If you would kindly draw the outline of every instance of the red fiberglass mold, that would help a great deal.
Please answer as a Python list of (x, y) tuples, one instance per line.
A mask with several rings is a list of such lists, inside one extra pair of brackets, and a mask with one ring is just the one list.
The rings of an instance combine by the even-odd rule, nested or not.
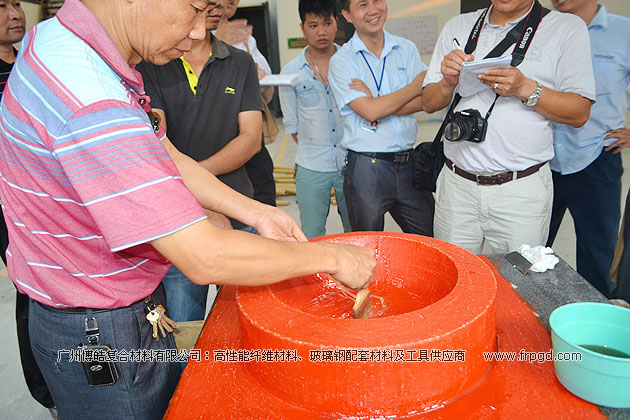
[[(303, 360), (296, 363), (248, 363), (247, 368), (268, 390), (283, 399), (317, 412), (339, 415), (399, 415), (442, 405), (474, 386), (485, 376), (491, 364), (483, 360), (483, 352), (496, 350), (495, 316), (496, 280), (490, 268), (482, 261), (458, 247), (415, 235), (355, 234), (325, 238), (332, 241), (376, 248), (378, 262), (374, 280), (370, 287), (371, 293), (384, 299), (386, 310), (377, 317), (366, 319), (350, 319), (349, 314), (353, 301), (340, 294), (338, 285), (331, 279), (314, 276), (293, 279), (267, 287), (254, 289), (240, 288), (237, 295), (245, 348), (297, 349)], [(318, 355), (325, 355), (324, 350), (369, 349), (373, 361), (352, 361), (353, 354), (349, 353), (347, 361), (318, 361)], [(410, 361), (420, 358), (422, 350), (437, 356), (436, 350), (446, 353), (451, 362)], [(377, 360), (378, 355), (394, 354), (393, 360)]]
[(604, 418), (595, 406), (569, 394), (555, 378), (552, 362), (540, 363), (484, 359), (484, 352), (548, 352), (551, 348), (550, 337), (533, 310), (514, 290), (489, 261), (443, 241), (409, 234), (373, 232), (358, 232), (315, 239), (374, 247), (378, 263), (371, 288), (374, 317), (354, 320), (350, 315), (354, 300), (343, 294), (333, 278), (322, 275), (302, 277), (263, 287), (222, 287), (196, 345), (201, 357), (188, 363), (166, 414), (167, 420), (200, 419), (391, 419), (513, 419), (521, 417), (543, 419)]

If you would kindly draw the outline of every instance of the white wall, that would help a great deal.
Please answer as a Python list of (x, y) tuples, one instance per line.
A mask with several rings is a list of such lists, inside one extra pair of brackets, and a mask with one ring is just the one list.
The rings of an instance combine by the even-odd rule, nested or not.
[(41, 17), (41, 6), (42, 5), (28, 2), (21, 2), (21, 6), (25, 13), (26, 19), (26, 27), (27, 31), (33, 26), (38, 23)]

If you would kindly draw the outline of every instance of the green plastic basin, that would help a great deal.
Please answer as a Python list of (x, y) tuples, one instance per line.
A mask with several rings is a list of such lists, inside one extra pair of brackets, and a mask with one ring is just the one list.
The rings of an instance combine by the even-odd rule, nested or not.
[[(551, 332), (554, 354), (554, 368), (557, 378), (566, 389), (584, 400), (603, 406), (618, 408), (630, 408), (630, 309), (603, 303), (575, 303), (562, 306), (553, 311), (550, 317)], [(597, 351), (586, 349), (583, 345), (596, 349)], [(617, 354), (616, 357), (601, 352)], [(578, 352), (580, 360), (576, 360)]]

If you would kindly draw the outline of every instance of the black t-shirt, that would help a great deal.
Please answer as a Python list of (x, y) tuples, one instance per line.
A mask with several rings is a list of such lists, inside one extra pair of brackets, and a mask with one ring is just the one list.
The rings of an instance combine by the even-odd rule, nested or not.
[[(0, 99), (2, 96), (2, 94), (6, 85), (8, 78), (13, 66), (13, 63), (10, 64), (5, 62), (2, 60), (0, 60)], [(17, 56), (17, 52), (18, 51), (14, 50), (15, 55)]]
[[(238, 123), (238, 116), (240, 112), (255, 110), (264, 111), (262, 97), (255, 64), (250, 55), (224, 43), (213, 36), (213, 53), (199, 75), (196, 94), (191, 90), (182, 61), (177, 59), (163, 66), (158, 66), (144, 62), (140, 63), (136, 68), (143, 76), (146, 92), (151, 99), (150, 107), (162, 109), (165, 113), (167, 124), (167, 136), (174, 146), (183, 153), (198, 161), (204, 160), (218, 152), (239, 134)], [(245, 195), (253, 197), (253, 189), (244, 166), (230, 173), (217, 177), (225, 184)]]

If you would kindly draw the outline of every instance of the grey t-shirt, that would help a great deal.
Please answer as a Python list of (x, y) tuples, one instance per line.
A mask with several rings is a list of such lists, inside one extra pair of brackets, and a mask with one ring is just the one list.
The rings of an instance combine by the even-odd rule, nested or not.
[[(150, 107), (162, 109), (165, 113), (167, 122), (167, 135), (169, 139), (178, 150), (198, 161), (204, 160), (218, 152), (239, 134), (238, 117), (239, 112), (255, 110), (264, 111), (262, 97), (255, 64), (250, 55), (226, 44), (213, 36), (212, 40), (213, 52), (198, 78), (196, 94), (192, 92), (182, 60), (178, 59), (162, 66), (158, 66), (145, 62), (140, 63), (136, 68), (143, 76), (146, 92), (151, 99)], [(230, 173), (217, 177), (224, 183), (242, 194), (253, 197), (253, 188), (244, 166)]]

